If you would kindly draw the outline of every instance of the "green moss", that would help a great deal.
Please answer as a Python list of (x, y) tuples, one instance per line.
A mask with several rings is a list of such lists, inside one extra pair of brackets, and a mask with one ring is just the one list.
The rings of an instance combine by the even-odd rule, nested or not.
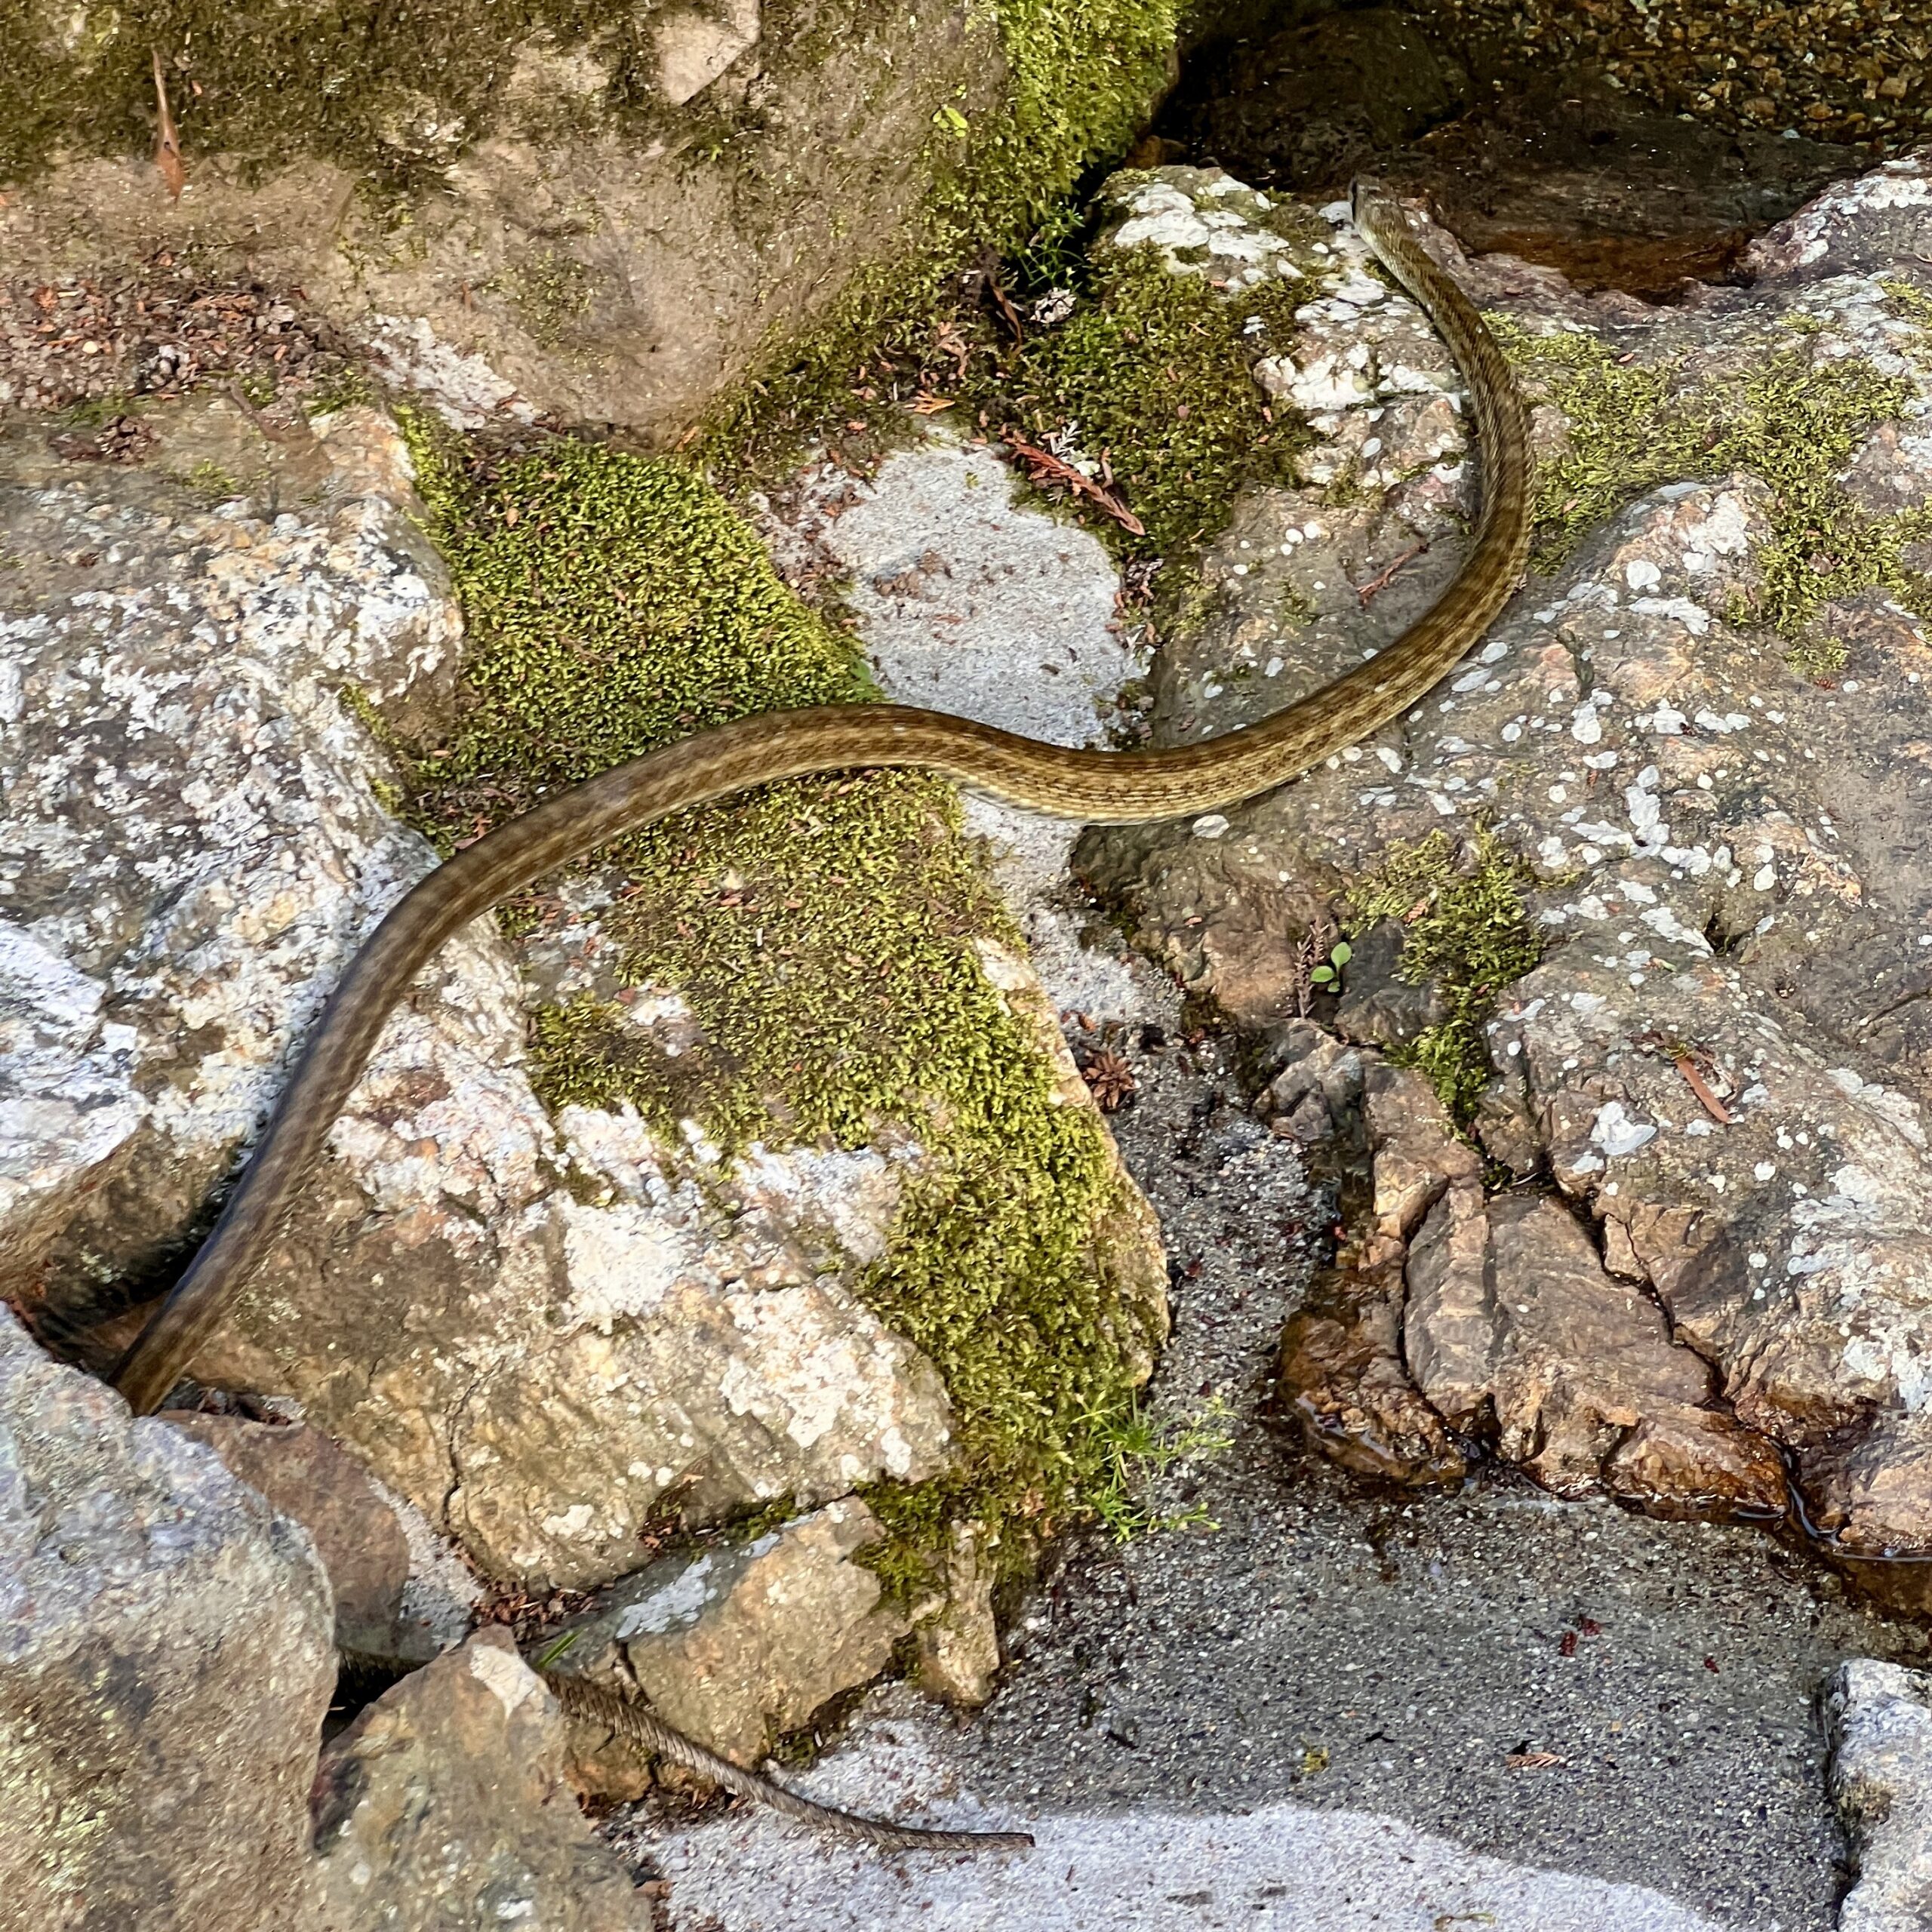
[(1081, 217), (1068, 197), (1084, 171), (1097, 160), (1124, 152), (1171, 77), (1183, 0), (992, 0), (1010, 72), (1011, 110), (977, 127), (957, 183), (935, 211), (935, 227), (953, 226), (961, 238), (1006, 251), (1051, 251), (1063, 242)]
[[(906, 374), (909, 397), (921, 371), (950, 367), (935, 339), (940, 325), (951, 325), (977, 358), (992, 359), (999, 346), (975, 296), (962, 298), (957, 275), (962, 263), (1013, 259), (1023, 283), (1076, 272), (1078, 258), (1071, 245), (1082, 214), (1069, 193), (1089, 167), (1124, 152), (1158, 101), (1170, 75), (1183, 0), (988, 0), (1009, 72), (1007, 110), (970, 119), (962, 137), (957, 110), (940, 109), (927, 156), (934, 181), (919, 215), (893, 258), (872, 260), (854, 275), (816, 327), (801, 334), (786, 325), (775, 330), (751, 378), (718, 400), (706, 420), (703, 451), (734, 472), (757, 481), (777, 475), (801, 446), (854, 419), (885, 438), (909, 434), (912, 423), (886, 405), (894, 370)], [(854, 402), (878, 405), (854, 418)], [(971, 405), (952, 420), (971, 420)]]
[(370, 405), (377, 399), (377, 387), (367, 372), (355, 365), (347, 365), (321, 379), (302, 398), (302, 408), (310, 417), (328, 415), (351, 407)]
[[(634, 1106), (667, 1133), (688, 1118), (728, 1152), (752, 1140), (865, 1145), (893, 1122), (910, 1126), (927, 1156), (909, 1168), (891, 1251), (859, 1285), (866, 1301), (934, 1361), (952, 1396), (961, 1467), (935, 1487), (909, 1494), (885, 1485), (875, 1503), (901, 1534), (872, 1560), (915, 1570), (956, 1512), (1009, 1524), (1062, 1520), (1087, 1508), (1108, 1466), (1105, 1419), (1127, 1401), (1131, 1378), (1112, 1336), (1123, 1315), (1094, 1262), (1096, 1229), (1117, 1185), (1103, 1129), (1090, 1111), (1059, 1103), (1040, 1044), (986, 977), (975, 943), (983, 935), (1020, 943), (964, 838), (951, 788), (920, 774), (876, 774), (786, 783), (668, 820), (623, 840), (603, 857), (623, 883), (600, 920), (622, 949), (622, 981), (681, 998), (703, 1037), (702, 1047), (668, 1056), (618, 999), (580, 999), (537, 1020), (535, 1078), (549, 1101)], [(755, 537), (712, 487), (674, 463), (557, 442), (485, 477), (466, 470), (457, 446), (414, 423), (418, 472), (469, 620), (468, 706), (460, 732), (411, 771), (417, 820), (445, 848), (526, 808), (539, 794), (712, 723), (763, 709), (866, 697), (871, 687), (848, 645), (780, 583)]]
[(1904, 546), (1932, 531), (1932, 516), (1922, 509), (1880, 516), (1862, 509), (1835, 480), (1873, 427), (1901, 414), (1914, 392), (1909, 377), (1884, 374), (1859, 356), (1818, 360), (1807, 342), (1770, 348), (1749, 368), (1699, 386), (1687, 380), (1682, 365), (1623, 362), (1594, 335), (1568, 331), (1537, 337), (1507, 316), (1490, 316), (1507, 355), (1561, 411), (1571, 427), (1568, 448), (1540, 471), (1536, 563), (1553, 571), (1583, 534), (1642, 492), (1667, 481), (1746, 471), (1769, 485), (1771, 538), (1757, 555), (1761, 587), (1749, 617), (1791, 638), (1801, 635), (1823, 604), (1875, 585), (1914, 603), (1925, 598), (1926, 585), (1901, 561)]
[(1814, 635), (1801, 640), (1786, 654), (1786, 663), (1800, 675), (1816, 683), (1834, 678), (1843, 672), (1848, 660), (1848, 648), (1842, 639), (1832, 635)]
[(1492, 1075), (1484, 1027), (1500, 991), (1535, 967), (1541, 955), (1542, 940), (1527, 911), (1522, 893), (1531, 875), (1525, 866), (1487, 830), (1478, 828), (1472, 841), (1463, 845), (1440, 831), (1417, 843), (1392, 848), (1377, 870), (1348, 892), (1349, 930), (1355, 935), (1385, 918), (1397, 919), (1405, 928), (1400, 971), (1411, 984), (1434, 983), (1447, 1010), (1447, 1017), (1390, 1055), (1399, 1063), (1417, 1066), (1429, 1079), (1454, 1118), (1466, 1124), (1481, 1089)]
[(1224, 525), (1238, 491), (1247, 482), (1292, 481), (1294, 457), (1309, 441), (1297, 420), (1274, 420), (1251, 372), (1257, 355), (1293, 339), (1293, 311), (1306, 295), (1298, 283), (1276, 282), (1232, 300), (1196, 275), (1172, 273), (1152, 247), (1101, 253), (1078, 308), (1060, 328), (1035, 335), (973, 398), (998, 422), (1012, 417), (1035, 437), (1073, 427), (1078, 448), (1112, 476), (1119, 494), (1146, 528), (1144, 538), (1128, 539), (1104, 513), (1086, 512), (1088, 520), (1130, 552), (1177, 558), (1192, 552)]
[(531, 338), (544, 347), (555, 347), (591, 307), (593, 298), (592, 278), (589, 268), (575, 258), (555, 250), (537, 251), (504, 273), (478, 286), (507, 297)]
[(198, 461), (186, 472), (182, 480), (194, 491), (211, 505), (232, 500), (242, 494), (243, 485), (212, 460), (204, 459)]

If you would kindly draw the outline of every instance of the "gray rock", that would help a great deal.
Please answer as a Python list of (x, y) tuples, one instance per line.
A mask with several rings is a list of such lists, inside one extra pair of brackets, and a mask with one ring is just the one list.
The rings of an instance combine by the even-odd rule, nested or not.
[(1834, 183), (1789, 219), (1777, 224), (1746, 250), (1743, 266), (1761, 281), (1786, 284), (1847, 274), (1880, 272), (1921, 257), (1932, 229), (1932, 177), (1922, 155), (1902, 157), (1855, 180)]
[(1839, 1932), (1915, 1932), (1932, 1919), (1932, 1681), (1925, 1673), (1866, 1658), (1854, 1658), (1839, 1666), (1826, 1696), (1825, 1718), (1833, 1750), (1829, 1783), (1857, 1857), (1859, 1878), (1840, 1907)]
[[(108, 1361), (126, 1327), (98, 1330), (171, 1263), (274, 1094), (285, 1058), (359, 939), (433, 855), (385, 810), (386, 759), (337, 692), (352, 683), (374, 706), (434, 715), (460, 636), (458, 611), (419, 532), (407, 460), (392, 426), (366, 409), (285, 429), (308, 478), (296, 507), (270, 513), (285, 480), (262, 458), (256, 494), (211, 512), (172, 469), (210, 442), (211, 404), (158, 411), (152, 464), (55, 463), (18, 441), (0, 447), (0, 525), (23, 565), (0, 578), (0, 635), (20, 697), (5, 726), (15, 779), (0, 830), (1, 1259), (44, 1323)], [(787, 1494), (815, 1501), (882, 1475), (918, 1481), (948, 1454), (950, 1411), (934, 1370), (854, 1300), (844, 1275), (881, 1251), (911, 1148), (749, 1156), (728, 1174), (703, 1146), (662, 1146), (635, 1118), (573, 1110), (553, 1124), (525, 1076), (525, 994), (504, 941), (482, 921), (447, 946), (392, 1022), (281, 1244), (195, 1367), (206, 1382), (287, 1395), (496, 1574), (576, 1583), (621, 1572), (659, 1497), (676, 1487), (697, 1517)]]
[[(540, 1668), (589, 1676), (612, 1676), (641, 1691), (667, 1723), (741, 1764), (755, 1764), (782, 1734), (799, 1727), (828, 1700), (877, 1675), (909, 1626), (906, 1616), (883, 1603), (878, 1577), (851, 1559), (883, 1535), (872, 1512), (856, 1498), (846, 1498), (738, 1546), (721, 1545), (694, 1558), (665, 1558), (613, 1586), (592, 1611), (535, 1641), (528, 1653)], [(637, 1787), (636, 1754), (618, 1740), (607, 1746), (579, 1745), (579, 1777), (589, 1788), (627, 1796)]]
[(484, 1631), (390, 1689), (324, 1752), (315, 1785), (315, 1841), (331, 1932), (494, 1932), (503, 1925), (541, 1927), (544, 1932), (650, 1932), (653, 1909), (622, 1863), (592, 1834), (565, 1780), (566, 1724), (551, 1694), (518, 1656), (506, 1632)]
[(232, 1473), (308, 1531), (328, 1576), (334, 1602), (337, 1645), (378, 1658), (424, 1660), (438, 1647), (429, 1632), (405, 1617), (405, 1598), (411, 1571), (410, 1546), (395, 1509), (358, 1460), (312, 1426), (271, 1424), (233, 1415), (168, 1411), (161, 1419), (213, 1449)]
[(300, 1932), (316, 1925), (307, 1809), (318, 1737), (336, 1676), (329, 1585), (307, 1534), (231, 1474), (209, 1450), (159, 1420), (133, 1420), (119, 1398), (88, 1376), (51, 1361), (0, 1311), (0, 1918), (23, 1932), (140, 1925), (161, 1932)]
[[(1240, 1023), (1263, 1032), (1294, 1017), (1284, 960), (1392, 848), (1484, 823), (1530, 866), (1527, 901), (1548, 943), (1543, 964), (1503, 995), (1487, 1044), (1497, 1076), (1478, 1113), (1497, 1156), (1524, 1177), (1545, 1171), (1586, 1216), (1607, 1275), (1657, 1300), (1671, 1346), (1708, 1365), (1708, 1390), (1626, 1455), (1612, 1484), (1668, 1510), (1699, 1494), (1765, 1497), (1773, 1455), (1794, 1459), (1810, 1519), (1839, 1555), (1932, 1548), (1932, 1461), (1921, 1401), (1932, 1294), (1932, 1171), (1922, 1109), (1932, 1059), (1923, 936), (1932, 934), (1932, 795), (1917, 780), (1932, 734), (1926, 623), (1883, 585), (1831, 597), (1807, 637), (1843, 645), (1843, 672), (1808, 675), (1786, 660), (1792, 641), (1747, 622), (1776, 538), (1770, 486), (1745, 471), (1669, 480), (1589, 531), (1548, 577), (1534, 574), (1476, 653), (1402, 719), (1199, 837), (1186, 825), (1089, 835), (1083, 868), (1132, 918), (1138, 942)], [(1392, 640), (1457, 568), (1469, 480), (1457, 432), (1442, 448), (1426, 414), (1459, 386), (1411, 304), (1365, 275), (1358, 240), (1338, 228), (1325, 266), (1297, 258), (1321, 288), (1300, 312), (1303, 337), (1266, 380), (1300, 403), (1318, 438), (1301, 488), (1251, 491), (1202, 565), (1219, 614), (1176, 645), (1158, 688), (1157, 735), (1189, 742), (1300, 697)], [(1746, 382), (1771, 367), (1823, 384), (1854, 366), (1903, 384), (1904, 410), (1806, 483), (1875, 517), (1924, 500), (1932, 479), (1932, 361), (1919, 324), (1878, 278), (1919, 275), (1932, 192), (1914, 162), (1834, 188), (1788, 223), (1752, 289), (1718, 289), (1682, 307), (1581, 296), (1556, 274), (1502, 257), (1469, 262), (1438, 229), (1424, 242), (1482, 305), (1606, 343), (1614, 367), (1678, 368), (1701, 386)], [(1466, 1400), (1485, 1350), (1450, 1346), (1477, 1299), (1460, 1290), (1440, 1342), (1446, 1389)], [(1561, 460), (1572, 432), (1536, 377), (1533, 435), (1547, 461)], [(1918, 1601), (1921, 1565), (1872, 1565), (1869, 1579)], [(1162, 170), (1172, 189), (1204, 214), (1200, 182)], [(1595, 1283), (1575, 1307), (1610, 1308), (1610, 1290)], [(1360, 485), (1336, 502), (1324, 478)]]

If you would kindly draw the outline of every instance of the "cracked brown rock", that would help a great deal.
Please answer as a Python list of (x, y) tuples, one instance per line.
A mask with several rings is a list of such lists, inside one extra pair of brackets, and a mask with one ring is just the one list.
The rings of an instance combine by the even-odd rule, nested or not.
[(410, 1552), (403, 1525), (361, 1463), (319, 1430), (306, 1425), (272, 1425), (236, 1416), (169, 1411), (161, 1419), (213, 1449), (232, 1472), (309, 1532), (328, 1574), (334, 1601), (337, 1645), (377, 1658), (424, 1660), (435, 1648), (429, 1633), (405, 1617), (405, 1593), (410, 1575)]

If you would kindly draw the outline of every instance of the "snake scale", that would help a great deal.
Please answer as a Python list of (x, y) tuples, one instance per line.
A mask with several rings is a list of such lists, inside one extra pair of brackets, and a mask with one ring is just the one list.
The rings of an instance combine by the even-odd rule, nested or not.
[[(1385, 266), (1424, 309), (1455, 357), (1471, 396), (1481, 481), (1474, 542), (1464, 567), (1437, 602), (1389, 647), (1315, 693), (1251, 725), (1187, 747), (1124, 752), (1065, 748), (952, 715), (882, 703), (817, 707), (752, 716), (704, 731), (557, 793), (460, 851), (417, 884), (380, 921), (335, 989), (214, 1230), (117, 1367), (115, 1383), (137, 1414), (155, 1410), (219, 1324), (275, 1237), (285, 1211), (322, 1155), (327, 1136), (411, 981), (448, 937), (512, 893), (621, 835), (668, 814), (780, 780), (860, 768), (920, 768), (1032, 810), (1088, 823), (1124, 824), (1207, 813), (1255, 797), (1366, 737), (1414, 705), (1479, 641), (1518, 585), (1527, 560), (1531, 513), (1528, 427), (1512, 374), (1497, 343), (1469, 300), (1424, 251), (1400, 205), (1374, 183), (1358, 180), (1350, 194), (1355, 224)], [(841, 1832), (890, 1847), (956, 1849), (1031, 1844), (1025, 1834), (928, 1832), (865, 1820), (815, 1804), (706, 1751), (629, 1698), (577, 1679), (546, 1673), (568, 1713), (601, 1723), (740, 1793)]]

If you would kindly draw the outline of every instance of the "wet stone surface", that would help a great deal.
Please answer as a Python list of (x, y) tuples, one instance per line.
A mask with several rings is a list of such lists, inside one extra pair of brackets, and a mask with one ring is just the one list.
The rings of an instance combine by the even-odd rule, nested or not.
[(1345, 11), (1220, 44), (1192, 61), (1158, 125), (1178, 154), (1211, 158), (1257, 186), (1319, 198), (1344, 192), (1352, 174), (1368, 172), (1404, 191), (1429, 195), (1441, 219), (1474, 253), (1507, 252), (1559, 269), (1582, 285), (1661, 296), (1678, 292), (1685, 278), (1725, 279), (1751, 239), (1838, 177), (1863, 165), (1855, 149), (1775, 130), (1732, 131), (1671, 112), (1612, 85), (1586, 64), (1521, 63), (1506, 42), (1458, 33), (1447, 23), (1383, 6)]
[(1197, 1519), (1118, 1545), (1103, 1536), (1078, 1542), (1006, 1636), (1004, 1687), (970, 1727), (918, 1709), (903, 1691), (880, 1691), (810, 1782), (837, 1801), (965, 1823), (1023, 1823), (1041, 1832), (1052, 1881), (987, 1860), (877, 1877), (755, 1819), (688, 1838), (633, 1821), (620, 1841), (670, 1877), (669, 1922), (691, 1932), (715, 1909), (731, 1927), (924, 1924), (943, 1903), (960, 1926), (995, 1925), (1016, 1885), (1047, 1923), (1078, 1924), (1112, 1866), (1199, 1826), (1202, 1863), (1135, 1901), (1136, 1924), (1299, 1926), (1315, 1876), (1297, 1868), (1287, 1891), (1251, 1846), (1214, 1833), (1250, 1817), (1313, 1866), (1327, 1831), (1353, 1847), (1358, 1900), (1371, 1898), (1379, 1861), (1417, 1860), (1407, 1910), (1484, 1909), (1512, 1930), (1567, 1924), (1558, 1901), (1490, 1881), (1455, 1892), (1414, 1844), (1377, 1849), (1371, 1829), (1397, 1820), (1510, 1863), (1655, 1888), (1647, 1908), (1579, 1894), (1579, 1924), (1680, 1927), (1667, 1902), (1751, 1932), (1828, 1932), (1849, 1875), (1826, 1785), (1819, 1694), (1846, 1656), (1922, 1658), (1920, 1635), (1857, 1605), (1823, 1567), (1754, 1531), (1654, 1521), (1601, 1501), (1566, 1504), (1492, 1464), (1460, 1490), (1412, 1493), (1354, 1481), (1303, 1449), (1274, 1395), (1271, 1363), (1283, 1321), (1308, 1291), (1334, 1205), (1290, 1143), (1262, 1131), (1247, 1109), (1232, 1041), (1185, 1035), (1170, 995), (1149, 974), (1137, 987), (1137, 1020), (1109, 1032), (1137, 1089), (1113, 1121), (1125, 1156), (1160, 1212), (1174, 1263), (1174, 1334), (1146, 1401), (1155, 1426), (1222, 1435), (1226, 1447), (1183, 1458), (1145, 1500), (1153, 1515)]

